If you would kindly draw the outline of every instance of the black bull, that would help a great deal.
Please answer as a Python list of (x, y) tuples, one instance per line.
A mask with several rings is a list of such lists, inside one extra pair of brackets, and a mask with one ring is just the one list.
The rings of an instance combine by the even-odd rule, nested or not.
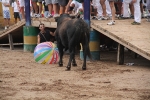
[(87, 55), (90, 59), (91, 57), (91, 56), (89, 48), (89, 39), (90, 35), (89, 30), (87, 23), (86, 23), (81, 19), (71, 19), (71, 17), (67, 14), (64, 14), (60, 15), (60, 16), (57, 21), (57, 28), (55, 32), (55, 37), (57, 42), (57, 46), (59, 51), (60, 58), (59, 62), (59, 66), (63, 66), (63, 60), (62, 62), (63, 54), (63, 50), (65, 47), (65, 50), (69, 49), (70, 56), (69, 61), (67, 67), (66, 71), (71, 69), (71, 61), (73, 66), (77, 66), (75, 59), (75, 47), (81, 43), (83, 48), (83, 54), (84, 60), (82, 68), (82, 70), (86, 70), (86, 57)]

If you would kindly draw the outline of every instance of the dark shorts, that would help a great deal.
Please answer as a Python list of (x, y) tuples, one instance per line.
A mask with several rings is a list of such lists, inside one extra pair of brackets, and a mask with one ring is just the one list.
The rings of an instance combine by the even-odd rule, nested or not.
[(85, 0), (80, 0), (80, 3), (83, 3), (84, 1)]
[(32, 2), (42, 2), (44, 0), (32, 0)]
[(68, 4), (69, 0), (58, 0), (58, 4), (61, 6), (66, 6)]
[[(84, 1), (85, 0), (80, 0), (80, 3), (83, 3)], [(91, 2), (93, 1), (91, 0), (90, 0)]]
[(117, 0), (108, 0), (109, 2), (114, 1), (115, 2)]
[(14, 17), (15, 19), (18, 18), (20, 19), (19, 12), (14, 12)]

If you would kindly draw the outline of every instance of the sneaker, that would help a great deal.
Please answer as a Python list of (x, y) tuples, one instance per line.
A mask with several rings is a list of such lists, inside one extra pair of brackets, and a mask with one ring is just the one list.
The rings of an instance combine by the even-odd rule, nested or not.
[(52, 14), (48, 14), (48, 18), (50, 18), (54, 16)]
[(118, 16), (118, 18), (119, 20), (130, 19), (130, 17), (124, 17), (122, 15)]
[(58, 14), (54, 14), (53, 18), (54, 17), (55, 18), (61, 16)]
[(41, 14), (37, 14), (36, 18), (37, 17), (38, 18), (42, 17)]
[(107, 23), (107, 25), (115, 25), (115, 21), (109, 21), (111, 22)]
[(34, 14), (33, 17), (38, 18), (42, 17), (41, 16), (41, 14)]
[(130, 18), (133, 19), (134, 19), (134, 15), (130, 15)]
[(146, 20), (149, 22), (150, 22), (150, 15), (149, 17), (148, 15)]
[(95, 20), (99, 19), (95, 16), (91, 16), (91, 19)]
[(139, 22), (135, 22), (135, 21), (130, 24), (135, 25), (140, 25), (140, 23)]
[(108, 20), (108, 18), (106, 17), (102, 17), (104, 16), (101, 17), (97, 20)]
[(32, 16), (36, 18), (37, 16), (37, 14), (35, 14)]

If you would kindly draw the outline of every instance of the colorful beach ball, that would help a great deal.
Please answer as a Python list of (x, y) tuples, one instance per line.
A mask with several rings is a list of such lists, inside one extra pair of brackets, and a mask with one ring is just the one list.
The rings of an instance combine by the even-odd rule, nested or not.
[(34, 52), (34, 58), (36, 62), (43, 64), (53, 64), (57, 63), (59, 59), (59, 55), (58, 48), (55, 46), (57, 45), (51, 42), (44, 42), (39, 44), (38, 44), (35, 49)]

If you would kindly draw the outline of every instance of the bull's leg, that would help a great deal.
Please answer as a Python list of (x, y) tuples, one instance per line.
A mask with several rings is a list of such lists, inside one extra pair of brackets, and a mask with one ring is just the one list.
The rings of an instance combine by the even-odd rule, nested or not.
[(63, 60), (62, 62), (63, 54), (63, 46), (60, 41), (59, 43), (58, 41), (57, 45), (59, 52), (60, 60), (59, 61), (59, 65), (60, 67), (63, 66)]
[(66, 68), (67, 68), (66, 71), (69, 71), (71, 68), (71, 63), (73, 59), (75, 54), (75, 50), (71, 48), (73, 48), (74, 47), (69, 47), (70, 56), (68, 64)]
[[(75, 58), (75, 54), (73, 56), (72, 65), (73, 66), (77, 66)], [(75, 51), (74, 49), (74, 54), (75, 52)]]
[(83, 55), (84, 59), (83, 63), (82, 70), (86, 70), (86, 54), (87, 50), (86, 52), (86, 46), (83, 44), (82, 43), (83, 49)]
[(72, 61), (72, 66), (77, 66), (75, 58), (75, 56)]

